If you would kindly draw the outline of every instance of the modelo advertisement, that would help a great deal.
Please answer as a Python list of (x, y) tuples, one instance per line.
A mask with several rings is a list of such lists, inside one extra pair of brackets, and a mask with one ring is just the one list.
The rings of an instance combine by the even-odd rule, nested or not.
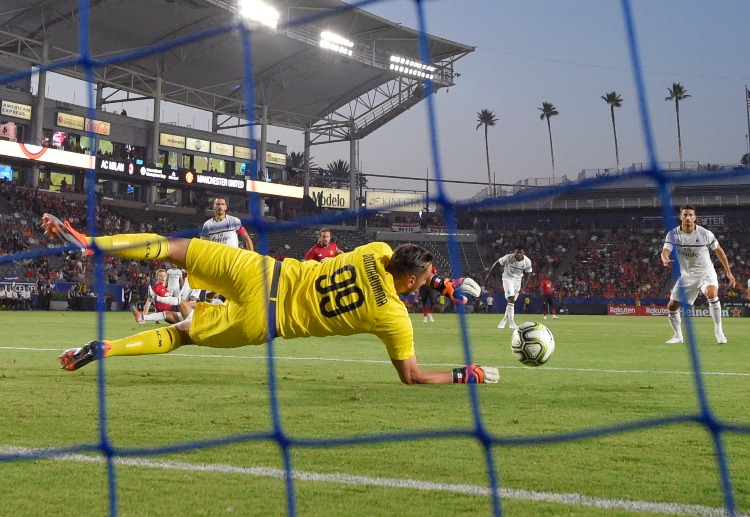
[(350, 194), (349, 190), (343, 189), (336, 189), (316, 187), (309, 187), (310, 196), (315, 202), (317, 207), (321, 208), (336, 209), (341, 209), (346, 210), (350, 209)]
[[(611, 316), (668, 316), (668, 311), (666, 306), (646, 306), (624, 305), (610, 305), (607, 306), (607, 314)], [(722, 305), (722, 318), (739, 317), (746, 317), (746, 312), (747, 308), (743, 306)], [(708, 307), (692, 307), (687, 310), (680, 308), (681, 315), (684, 317), (688, 316), (693, 317), (710, 317), (710, 315)]]

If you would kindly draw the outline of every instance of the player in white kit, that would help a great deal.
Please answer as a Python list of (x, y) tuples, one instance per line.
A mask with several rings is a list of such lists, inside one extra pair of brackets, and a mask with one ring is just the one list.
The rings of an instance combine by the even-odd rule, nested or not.
[(171, 297), (179, 297), (181, 290), (182, 286), (183, 274), (182, 269), (176, 267), (170, 264), (166, 271), (167, 279), (167, 288), (169, 292)]
[(718, 296), (718, 281), (717, 274), (711, 259), (709, 249), (713, 250), (724, 268), (731, 287), (735, 287), (736, 283), (726, 255), (712, 232), (696, 224), (696, 216), (694, 206), (684, 204), (680, 209), (680, 225), (667, 233), (661, 256), (663, 264), (668, 267), (671, 262), (670, 253), (674, 250), (677, 256), (680, 272), (680, 276), (671, 292), (668, 308), (668, 319), (673, 331), (673, 337), (665, 342), (669, 344), (682, 343), (683, 338), (679, 308), (682, 302), (692, 306), (699, 293), (703, 293), (708, 301), (710, 314), (714, 324), (715, 336), (719, 344), (728, 343), (722, 328), (721, 306)]
[[(203, 226), (200, 237), (203, 239), (221, 243), (237, 248), (239, 248), (240, 238), (244, 244), (245, 249), (252, 251), (254, 250), (252, 239), (239, 218), (227, 214), (228, 205), (226, 199), (221, 197), (216, 197), (213, 203), (214, 217), (206, 221)], [(205, 300), (214, 303), (222, 303), (224, 298), (214, 292), (206, 292)]]
[(497, 328), (502, 329), (509, 323), (511, 329), (515, 329), (517, 325), (514, 318), (515, 312), (515, 302), (523, 290), (525, 284), (525, 280), (532, 272), (532, 265), (531, 261), (525, 254), (525, 248), (520, 245), (515, 248), (515, 252), (504, 256), (497, 260), (491, 267), (486, 279), (485, 284), (487, 284), (496, 266), (503, 267), (502, 279), (504, 292), (507, 302), (507, 304), (504, 316)]
[(250, 250), (254, 250), (253, 244), (249, 234), (243, 226), (239, 218), (227, 214), (228, 205), (224, 198), (216, 197), (213, 203), (214, 217), (206, 221), (203, 226), (200, 238), (222, 243), (234, 247), (239, 247), (239, 239), (242, 239), (245, 249)]

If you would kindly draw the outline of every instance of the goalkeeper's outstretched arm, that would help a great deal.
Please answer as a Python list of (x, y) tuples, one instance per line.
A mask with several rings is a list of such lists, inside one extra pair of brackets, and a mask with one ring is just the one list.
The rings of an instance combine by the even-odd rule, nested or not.
[(453, 280), (446, 278), (441, 278), (434, 274), (427, 283), (431, 287), (447, 297), (452, 301), (459, 304), (466, 304), (470, 297), (479, 297), (481, 293), (481, 288), (473, 279), (466, 277)]
[(416, 355), (404, 360), (391, 360), (398, 373), (401, 380), (404, 384), (440, 384), (463, 383), (497, 383), (499, 380), (499, 371), (496, 367), (480, 366), (475, 363), (467, 366), (445, 371), (425, 370), (421, 370), (417, 361)]

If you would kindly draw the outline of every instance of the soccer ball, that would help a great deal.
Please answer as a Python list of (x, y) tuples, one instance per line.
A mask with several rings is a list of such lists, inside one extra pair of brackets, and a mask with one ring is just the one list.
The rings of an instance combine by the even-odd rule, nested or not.
[(519, 325), (513, 332), (511, 339), (511, 347), (512, 351), (519, 361), (528, 366), (540, 366), (547, 362), (555, 349), (555, 339), (551, 332), (545, 325), (534, 322), (526, 322)]

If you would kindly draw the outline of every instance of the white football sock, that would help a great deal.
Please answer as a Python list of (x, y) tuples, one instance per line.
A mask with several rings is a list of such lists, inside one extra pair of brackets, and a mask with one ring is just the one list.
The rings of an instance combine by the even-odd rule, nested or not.
[(668, 311), (668, 320), (673, 330), (673, 335), (678, 338), (682, 339), (681, 322), (681, 315), (679, 310), (675, 311)]
[(166, 314), (162, 311), (144, 315), (142, 316), (144, 321), (162, 321), (166, 319)]
[(714, 323), (715, 328), (715, 332), (723, 332), (722, 328), (721, 309), (721, 304), (718, 297), (713, 299), (709, 299), (709, 312), (711, 316)]

